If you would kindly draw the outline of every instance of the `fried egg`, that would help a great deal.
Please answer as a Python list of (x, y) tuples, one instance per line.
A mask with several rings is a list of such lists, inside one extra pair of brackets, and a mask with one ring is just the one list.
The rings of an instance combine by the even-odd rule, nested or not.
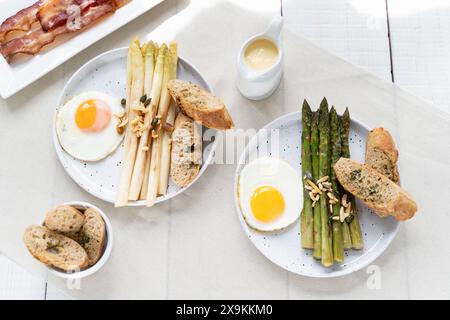
[(251, 228), (261, 231), (273, 231), (280, 230), (287, 227), (296, 221), (300, 215), (303, 201), (302, 183), (300, 173), (283, 160), (272, 157), (264, 157), (251, 162), (244, 167), (239, 175), (238, 192), (239, 205), (244, 219)]
[(119, 99), (114, 98), (102, 92), (90, 91), (75, 96), (58, 109), (56, 120), (56, 128), (58, 139), (63, 149), (73, 157), (85, 161), (96, 161), (104, 158), (113, 152), (121, 143), (123, 136), (117, 132), (116, 127), (118, 119), (113, 115), (124, 111)]

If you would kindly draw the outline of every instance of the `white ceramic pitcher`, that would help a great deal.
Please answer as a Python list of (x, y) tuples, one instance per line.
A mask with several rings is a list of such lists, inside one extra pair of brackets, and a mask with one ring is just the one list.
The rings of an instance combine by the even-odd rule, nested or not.
[[(274, 17), (265, 31), (250, 38), (242, 45), (238, 57), (238, 69), (237, 86), (242, 95), (251, 100), (263, 100), (270, 96), (277, 88), (280, 82), (283, 70), (284, 52), (281, 40), (281, 31), (283, 23), (282, 17)], [(266, 39), (272, 41), (276, 46), (278, 50), (278, 56), (276, 61), (270, 68), (263, 70), (255, 70), (250, 68), (245, 61), (245, 51), (249, 45), (259, 39)]]

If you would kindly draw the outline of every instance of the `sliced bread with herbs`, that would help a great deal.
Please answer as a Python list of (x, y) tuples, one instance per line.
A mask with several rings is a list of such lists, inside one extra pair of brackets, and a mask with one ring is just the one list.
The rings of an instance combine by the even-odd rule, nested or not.
[(51, 230), (58, 232), (65, 233), (71, 233), (78, 232), (81, 228), (84, 222), (84, 215), (77, 209), (73, 207), (66, 205), (59, 205), (48, 212), (45, 218), (44, 222), (45, 226)]
[(386, 129), (379, 127), (381, 128), (376, 128), (370, 131), (367, 139), (365, 163), (394, 182), (398, 184), (400, 179), (397, 165), (398, 153), (394, 140), (390, 133)]
[(408, 193), (391, 180), (377, 171), (367, 164), (363, 164), (347, 158), (340, 158), (336, 163), (333, 168), (339, 181), (343, 188), (365, 203), (370, 208), (374, 210), (379, 216), (384, 217), (390, 215), (399, 220), (407, 220), (414, 216), (417, 210), (417, 204)]
[(96, 210), (92, 208), (89, 208), (84, 211), (85, 220), (78, 237), (78, 241), (85, 250), (88, 256), (89, 262), (89, 266), (94, 265), (100, 258), (103, 252), (104, 245), (106, 240), (106, 230), (105, 223), (100, 213)]
[(172, 179), (178, 186), (183, 187), (187, 185), (198, 175), (202, 162), (202, 138), (199, 126), (190, 118), (180, 112), (176, 118), (174, 128), (172, 135), (171, 166), (171, 175)]
[(54, 267), (67, 272), (70, 271), (78, 271), (87, 267), (89, 262), (87, 253), (80, 244), (70, 238), (51, 230), (44, 226), (36, 225), (32, 225), (26, 229), (23, 235), (23, 241), (31, 255), (48, 266)]
[(171, 95), (174, 99), (182, 112), (194, 120), (202, 123), (205, 127), (223, 130), (233, 128), (234, 124), (232, 119), (228, 112), (226, 107), (222, 101), (216, 96), (208, 92), (199, 86), (186, 81), (178, 80), (170, 80), (168, 84), (168, 89)]

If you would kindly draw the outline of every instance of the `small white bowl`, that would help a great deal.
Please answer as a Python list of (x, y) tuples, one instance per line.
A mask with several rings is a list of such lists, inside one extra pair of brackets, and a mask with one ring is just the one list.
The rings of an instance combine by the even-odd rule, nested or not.
[(77, 272), (65, 272), (50, 266), (46, 266), (52, 274), (62, 278), (69, 279), (79, 279), (87, 277), (93, 274), (103, 267), (103, 266), (109, 258), (112, 250), (113, 242), (113, 233), (111, 224), (109, 219), (103, 211), (97, 207), (89, 203), (81, 201), (72, 201), (61, 204), (63, 205), (67, 205), (83, 211), (89, 208), (93, 208), (99, 212), (103, 219), (105, 224), (106, 232), (106, 238), (104, 244), (103, 252), (99, 260), (93, 265), (87, 268)]

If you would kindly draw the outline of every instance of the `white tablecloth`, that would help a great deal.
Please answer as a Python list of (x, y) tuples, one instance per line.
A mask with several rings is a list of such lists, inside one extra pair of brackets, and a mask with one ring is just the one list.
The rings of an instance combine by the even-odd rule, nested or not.
[[(284, 77), (279, 88), (272, 97), (262, 102), (249, 101), (240, 96), (235, 86), (237, 52), (245, 39), (265, 28), (273, 12), (251, 10), (218, 1), (207, 6), (194, 3), (156, 29), (148, 38), (167, 41), (174, 38), (179, 42), (180, 55), (193, 63), (227, 104), (238, 129), (259, 128), (276, 117), (298, 109), (304, 97), (316, 106), (324, 95), (340, 112), (348, 105), (353, 116), (370, 127), (383, 126), (395, 135), (399, 147), (402, 184), (416, 199), (420, 208), (416, 218), (402, 224), (400, 233), (383, 255), (373, 263), (381, 269), (381, 288), (372, 291), (367, 285), (366, 269), (338, 279), (311, 279), (290, 274), (267, 261), (244, 236), (235, 211), (232, 192), (235, 165), (211, 165), (198, 182), (179, 197), (151, 208), (116, 208), (87, 194), (68, 177), (56, 157), (51, 136), (52, 122), (56, 99), (66, 80), (83, 62), (108, 49), (127, 44), (134, 31), (128, 27), (106, 38), (10, 99), (0, 102), (0, 195), (0, 251), (33, 272), (44, 276), (71, 295), (81, 298), (284, 298), (413, 298), (450, 297), (450, 269), (449, 240), (450, 210), (447, 202), (450, 192), (447, 182), (450, 178), (450, 117), (426, 102), (316, 47), (305, 40), (284, 31), (285, 59)], [(65, 281), (46, 275), (46, 269), (29, 256), (21, 240), (22, 233), (26, 226), (41, 221), (46, 210), (59, 203), (72, 200), (84, 200), (99, 206), (110, 216), (114, 230), (114, 248), (110, 260), (100, 272), (82, 281), (80, 290), (68, 290)], [(157, 9), (149, 15), (149, 25), (135, 22), (137, 34), (142, 36), (161, 19), (161, 10)]]

